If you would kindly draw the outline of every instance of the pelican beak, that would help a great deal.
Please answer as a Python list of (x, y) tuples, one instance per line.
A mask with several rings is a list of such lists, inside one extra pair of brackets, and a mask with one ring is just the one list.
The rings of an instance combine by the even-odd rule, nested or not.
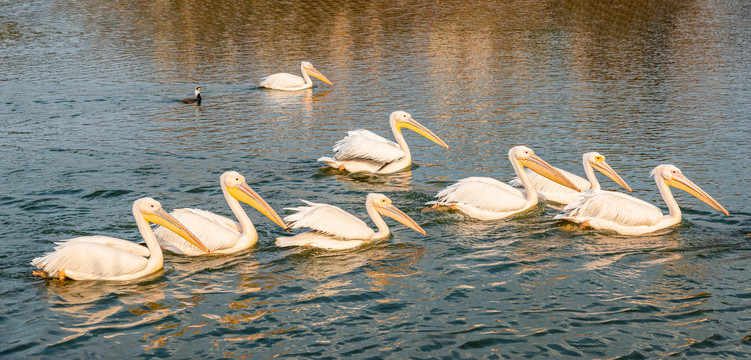
[(381, 204), (380, 207), (380, 211), (379, 211), (382, 215), (387, 216), (397, 221), (410, 228), (423, 234), (423, 235), (427, 235), (426, 231), (419, 226), (416, 222), (400, 210), (391, 204)]
[(289, 228), (279, 215), (272, 209), (270, 205), (245, 183), (243, 183), (234, 187), (228, 187), (227, 189), (231, 196), (238, 200), (243, 202), (253, 207), (288, 232)]
[(593, 167), (602, 173), (621, 186), (631, 192), (633, 190), (629, 186), (605, 161), (596, 161), (593, 165)]
[(414, 131), (430, 140), (439, 145), (447, 149), (451, 148), (447, 144), (431, 131), (415, 120), (410, 117), (408, 120), (399, 122), (399, 128), (405, 127)]
[(306, 69), (306, 71), (309, 75), (314, 77), (326, 83), (331, 86), (333, 86), (333, 84), (322, 74), (317, 70), (315, 68), (311, 67), (310, 69)]
[(671, 179), (666, 181), (668, 185), (685, 191), (691, 194), (707, 204), (712, 207), (726, 215), (730, 215), (728, 211), (714, 199), (682, 174), (675, 174)]
[(574, 183), (553, 167), (536, 155), (533, 154), (527, 158), (519, 161), (525, 166), (539, 174), (561, 185), (572, 189), (581, 192), (581, 189), (577, 187)]
[(144, 218), (148, 221), (162, 226), (172, 231), (193, 245), (206, 252), (206, 253), (210, 253), (210, 251), (194, 234), (167, 212), (162, 209), (160, 209), (152, 213), (145, 213)]

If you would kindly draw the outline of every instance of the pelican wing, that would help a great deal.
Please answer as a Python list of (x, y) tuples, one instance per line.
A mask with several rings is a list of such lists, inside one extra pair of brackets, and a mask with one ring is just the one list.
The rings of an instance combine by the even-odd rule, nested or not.
[(362, 129), (349, 131), (347, 136), (336, 143), (332, 149), (335, 153), (334, 158), (341, 161), (346, 160), (370, 160), (383, 163), (389, 163), (398, 160), (406, 155), (399, 145), (392, 141), (386, 139), (370, 131)]
[(375, 233), (365, 222), (350, 214), (338, 207), (326, 204), (315, 203), (302, 200), (307, 206), (292, 208), (286, 208), (297, 212), (284, 218), (285, 222), (292, 228), (309, 228), (315, 231), (344, 239), (368, 239)]
[(146, 247), (133, 242), (117, 238), (105, 236), (87, 236), (83, 237), (79, 237), (55, 243), (58, 245), (62, 245), (66, 242), (81, 242), (96, 243), (121, 250), (142, 257), (150, 257), (150, 250)]
[(563, 213), (556, 215), (555, 219), (564, 219), (579, 222), (583, 222), (590, 219), (598, 219), (611, 221), (622, 225), (631, 226), (650, 226), (659, 222), (663, 217), (662, 211), (652, 204), (628, 195), (616, 192), (608, 191), (587, 191), (582, 199), (565, 207)]
[(512, 211), (522, 208), (526, 205), (526, 201), (523, 195), (519, 190), (497, 180), (489, 177), (470, 177), (458, 181), (458, 182), (447, 187), (437, 194), (439, 204), (466, 204), (482, 210), (497, 212)]
[(75, 238), (59, 243), (54, 252), (32, 260), (31, 264), (43, 270), (53, 276), (62, 270), (69, 270), (77, 273), (89, 280), (103, 279), (135, 273), (144, 269), (147, 265), (147, 259), (127, 251), (105, 245), (101, 242), (91, 242)]
[(301, 87), (305, 85), (305, 82), (303, 78), (299, 76), (287, 73), (278, 73), (262, 78), (259, 84), (259, 87), (274, 89), (281, 89)]
[[(205, 210), (188, 208), (174, 210), (170, 214), (193, 233), (204, 245), (212, 251), (228, 248), (232, 246), (236, 243), (241, 230), (240, 224), (231, 219)], [(205, 251), (198, 248), (170, 230), (158, 225), (154, 231), (158, 241), (164, 249), (175, 253), (182, 254), (196, 255), (205, 254)]]
[(322, 248), (329, 250), (342, 250), (351, 249), (359, 246), (367, 242), (360, 240), (345, 240), (333, 237), (329, 235), (317, 232), (306, 232), (290, 237), (278, 237), (276, 240), (276, 245), (280, 247), (289, 247), (296, 246)]
[(177, 209), (170, 213), (177, 218), (178, 216), (182, 216), (182, 214), (188, 214), (200, 217), (204, 219), (209, 222), (213, 223), (226, 229), (229, 231), (240, 233), (242, 229), (240, 225), (237, 221), (231, 219), (224, 216), (218, 215), (208, 211), (199, 209), (191, 208), (185, 208), (183, 209)]

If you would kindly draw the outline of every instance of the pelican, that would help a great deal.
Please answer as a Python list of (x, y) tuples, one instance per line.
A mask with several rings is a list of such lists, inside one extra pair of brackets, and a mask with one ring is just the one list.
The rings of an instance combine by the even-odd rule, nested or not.
[[(593, 170), (596, 169), (629, 191), (633, 191), (626, 183), (605, 161), (605, 157), (597, 152), (589, 152), (582, 155), (584, 169), (587, 179), (560, 169), (554, 168), (569, 179), (583, 191), (592, 190), (600, 190), (600, 185)], [(566, 205), (581, 199), (582, 193), (561, 185), (537, 174), (527, 168), (526, 172), (536, 190), (539, 197), (548, 201)], [(523, 185), (518, 177), (510, 181), (509, 184), (517, 188), (523, 187)]]
[(673, 165), (665, 164), (657, 166), (649, 175), (654, 176), (657, 186), (669, 210), (668, 214), (664, 216), (660, 209), (649, 203), (631, 196), (615, 192), (605, 191), (600, 191), (588, 193), (580, 200), (565, 207), (562, 213), (556, 215), (554, 219), (562, 219), (599, 229), (612, 230), (624, 235), (640, 235), (668, 227), (679, 223), (681, 219), (681, 211), (670, 190), (670, 186), (686, 191), (726, 215), (730, 215), (718, 202), (683, 175), (680, 169)]
[(276, 245), (281, 247), (298, 246), (305, 246), (316, 247), (333, 250), (350, 249), (361, 245), (366, 242), (387, 238), (391, 232), (381, 215), (390, 217), (409, 227), (425, 235), (426, 233), (416, 222), (393, 205), (391, 200), (383, 194), (371, 193), (366, 196), (366, 210), (379, 231), (373, 231), (365, 222), (335, 206), (301, 200), (308, 205), (290, 209), (297, 212), (284, 218), (292, 228), (309, 228), (313, 230), (290, 237), (280, 237), (276, 239)]
[(397, 143), (388, 140), (367, 130), (361, 129), (348, 132), (348, 136), (338, 141), (333, 148), (335, 154), (333, 158), (327, 157), (322, 157), (317, 160), (323, 162), (334, 168), (351, 172), (358, 172), (363, 171), (384, 174), (393, 173), (411, 167), (411, 153), (400, 130), (405, 127), (414, 131), (439, 145), (449, 149), (448, 145), (428, 129), (412, 118), (409, 113), (402, 111), (394, 111), (389, 118), (390, 127)]
[(501, 219), (524, 211), (538, 205), (538, 196), (528, 175), (524, 170), (525, 166), (538, 173), (562, 185), (580, 192), (577, 186), (557, 170), (539, 157), (535, 155), (534, 151), (525, 146), (517, 146), (509, 150), (508, 157), (527, 194), (511, 186), (489, 177), (471, 177), (463, 179), (443, 189), (436, 195), (437, 201), (428, 203), (437, 207), (446, 206), (456, 209), (469, 216), (481, 220), (490, 220)]
[(314, 77), (326, 83), (332, 87), (333, 85), (326, 77), (313, 67), (311, 63), (303, 61), (301, 64), (302, 77), (301, 77), (287, 73), (278, 73), (262, 78), (259, 87), (264, 88), (289, 91), (301, 90), (311, 88), (313, 85), (309, 75)]
[[(254, 226), (246, 213), (242, 208), (239, 200), (255, 208), (284, 229), (288, 230), (287, 226), (278, 214), (254, 191), (248, 186), (244, 177), (236, 171), (227, 171), (220, 176), (220, 185), (226, 201), (239, 223), (231, 219), (204, 210), (187, 208), (175, 210), (170, 214), (182, 223), (201, 240), (212, 253), (227, 254), (241, 251), (252, 246), (257, 242), (258, 236)], [(163, 248), (175, 253), (192, 256), (200, 255), (204, 253), (190, 243), (184, 241), (166, 228), (157, 227), (155, 231), (156, 237)]]
[(146, 247), (121, 239), (104, 236), (90, 236), (73, 238), (56, 243), (55, 251), (32, 260), (31, 264), (42, 270), (33, 272), (45, 277), (69, 278), (75, 280), (132, 280), (155, 272), (163, 268), (163, 254), (149, 223), (159, 224), (171, 230), (207, 254), (208, 249), (183, 225), (163, 210), (159, 201), (146, 197), (135, 201), (132, 208), (133, 214), (140, 232), (146, 243)]
[(181, 100), (180, 101), (186, 104), (191, 104), (195, 103), (200, 106), (202, 100), (201, 93), (202, 87), (198, 85), (195, 89), (194, 93), (194, 97), (185, 98)]

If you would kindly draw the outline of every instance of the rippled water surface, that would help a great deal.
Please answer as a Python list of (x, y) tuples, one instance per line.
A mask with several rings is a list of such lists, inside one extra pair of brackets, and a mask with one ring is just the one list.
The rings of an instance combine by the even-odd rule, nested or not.
[[(750, 203), (751, 173), (751, 5), (742, 1), (636, 1), (388, 2), (92, 1), (8, 1), (0, 3), (0, 174), (3, 180), (0, 195), (0, 305), (0, 358), (214, 358), (327, 357), (400, 358), (663, 358), (751, 358)], [(346, 252), (277, 248), (273, 239), (286, 233), (250, 207), (246, 207), (259, 232), (259, 244), (237, 255), (185, 258), (167, 253), (163, 271), (129, 283), (46, 281), (31, 275), (30, 260), (53, 249), (55, 241), (77, 236), (99, 234), (141, 241), (130, 210), (134, 199), (152, 195), (167, 208), (196, 207), (231, 216), (217, 181), (226, 169), (243, 173), (252, 187), (283, 215), (301, 199), (335, 204), (365, 219), (364, 198), (368, 192), (384, 192), (429, 233), (426, 237), (390, 220), (393, 237)], [(452, 181), (475, 175), (509, 180), (514, 176), (506, 155), (509, 147), (526, 144), (553, 165), (581, 174), (581, 153), (599, 150), (634, 189), (633, 195), (665, 208), (648, 171), (660, 163), (673, 163), (731, 212), (724, 216), (683, 191), (674, 191), (684, 210), (682, 224), (651, 235), (630, 237), (573, 228), (551, 219), (557, 210), (548, 205), (503, 221), (475, 222), (456, 213), (425, 211), (423, 204)], [(317, 158), (331, 154), (331, 145), (351, 129), (366, 128), (389, 138), (388, 114), (404, 109), (452, 145), (448, 151), (405, 129), (415, 159), (412, 170), (392, 175), (341, 174), (323, 169)], [(292, 93), (258, 90), (259, 78), (277, 72), (298, 72), (300, 60), (310, 61), (335, 84)], [(199, 107), (176, 102), (204, 85), (204, 103)], [(617, 184), (603, 180), (606, 189), (616, 190)]]

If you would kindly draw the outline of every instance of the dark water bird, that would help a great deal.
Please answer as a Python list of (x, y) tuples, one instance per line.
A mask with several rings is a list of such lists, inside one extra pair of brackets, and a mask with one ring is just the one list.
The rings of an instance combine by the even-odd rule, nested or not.
[(202, 100), (201, 93), (202, 88), (201, 86), (197, 86), (194, 93), (194, 97), (191, 97), (185, 98), (181, 100), (180, 101), (186, 104), (191, 104), (196, 103), (194, 104), (200, 105)]

